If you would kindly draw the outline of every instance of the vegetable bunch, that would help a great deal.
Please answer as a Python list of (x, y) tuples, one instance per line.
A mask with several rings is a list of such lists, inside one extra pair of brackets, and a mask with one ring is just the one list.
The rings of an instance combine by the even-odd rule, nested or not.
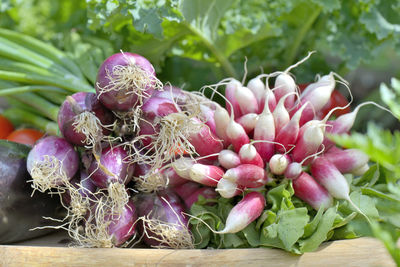
[[(360, 175), (368, 170), (368, 157), (357, 149), (347, 150), (338, 148), (327, 138), (327, 134), (348, 133), (358, 110), (341, 115), (335, 120), (328, 120), (337, 109), (347, 109), (348, 105), (325, 110), (336, 85), (336, 74), (332, 73), (320, 77), (299, 95), (298, 88), (289, 71), (303, 62), (307, 58), (284, 71), (260, 75), (250, 80), (246, 86), (234, 79), (226, 79), (215, 85), (204, 86), (199, 92), (186, 92), (174, 86), (162, 84), (157, 78), (153, 67), (147, 59), (137, 54), (122, 52), (107, 58), (99, 68), (95, 85), (96, 93), (79, 92), (67, 97), (58, 112), (58, 126), (63, 137), (48, 136), (40, 140), (30, 152), (27, 165), (32, 178), (32, 187), (40, 191), (55, 190), (62, 195), (62, 201), (68, 212), (63, 225), (79, 245), (99, 247), (126, 246), (139, 235), (146, 244), (156, 247), (191, 248), (196, 246), (187, 220), (197, 221), (202, 219), (187, 213), (198, 199), (210, 199), (209, 204), (219, 195), (227, 199), (237, 197), (222, 229), (212, 230), (217, 234), (238, 233), (265, 213), (266, 203), (265, 194), (270, 187), (288, 180), (292, 183), (295, 195), (317, 211), (324, 211), (333, 205), (333, 198), (347, 200), (358, 212), (362, 213), (349, 197), (350, 188), (343, 174), (348, 173)], [(226, 108), (204, 96), (207, 90), (211, 90), (213, 96), (218, 94), (226, 100)], [(217, 90), (220, 85), (225, 85), (224, 95)], [(269, 78), (275, 79), (272, 90), (269, 84)]]

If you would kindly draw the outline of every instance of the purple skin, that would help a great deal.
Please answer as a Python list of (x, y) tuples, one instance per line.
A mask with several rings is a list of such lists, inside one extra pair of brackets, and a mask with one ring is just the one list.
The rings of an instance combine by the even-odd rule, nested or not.
[[(112, 242), (114, 246), (118, 247), (130, 239), (136, 232), (136, 222), (138, 218), (137, 214), (137, 210), (132, 200), (130, 200), (126, 205), (123, 210), (121, 214), (113, 215), (109, 214), (105, 216), (104, 220), (107, 222), (110, 222), (107, 229), (108, 234), (112, 237)], [(96, 209), (96, 205), (94, 205), (92, 210), (95, 211)]]
[[(78, 146), (82, 146), (86, 145), (83, 141), (87, 138), (83, 133), (79, 133), (75, 132), (73, 124), (74, 124), (77, 115), (84, 111), (90, 111), (95, 114), (100, 121), (103, 125), (107, 125), (111, 124), (114, 120), (114, 116), (111, 111), (107, 110), (99, 101), (94, 93), (79, 92), (70, 96), (76, 101), (77, 106), (74, 109), (71, 104), (68, 100), (65, 100), (60, 109), (58, 115), (58, 125), (61, 132), (65, 139), (66, 139), (71, 143)], [(109, 133), (108, 130), (103, 128), (103, 134), (105, 135)]]
[[(171, 191), (169, 190), (167, 191), (159, 191), (156, 195), (148, 194), (140, 194), (138, 198), (137, 205), (139, 216), (149, 216), (150, 219), (155, 219), (171, 224), (175, 224), (180, 230), (183, 226), (182, 225), (188, 226), (188, 220), (183, 214), (185, 211), (184, 207), (179, 197)], [(152, 238), (147, 237), (147, 235), (143, 235), (143, 240), (147, 245), (152, 246), (167, 246), (169, 245), (164, 243), (156, 240)], [(146, 223), (139, 223), (138, 230), (143, 234), (143, 227), (146, 227)], [(147, 229), (147, 233), (150, 237), (159, 238), (156, 233), (154, 233)]]
[(88, 170), (89, 175), (90, 173), (90, 178), (95, 185), (100, 188), (107, 188), (110, 183), (114, 183), (118, 182), (126, 185), (132, 178), (135, 167), (135, 165), (129, 164), (124, 161), (128, 154), (122, 147), (108, 147), (103, 149), (100, 157), (100, 163), (110, 172), (115, 175), (110, 175), (104, 172), (98, 165), (97, 161), (95, 160), (92, 162)]
[(163, 87), (163, 91), (157, 90), (154, 91), (152, 97), (165, 98), (175, 102), (179, 105), (183, 105), (186, 104), (187, 98), (186, 94), (180, 88), (173, 86), (172, 86), (167, 85)]
[(36, 142), (36, 143), (28, 155), (27, 162), (27, 168), (30, 175), (35, 162), (39, 162), (43, 160), (46, 155), (55, 157), (62, 162), (62, 168), (65, 173), (68, 180), (71, 180), (76, 173), (78, 169), (79, 165), (79, 157), (73, 146), (69, 143), (63, 138), (54, 136), (46, 136)]
[(204, 187), (200, 188), (186, 198), (184, 200), (187, 209), (190, 209), (193, 204), (199, 200), (199, 197), (200, 195), (207, 199), (212, 199), (217, 197), (217, 194), (214, 188), (210, 187)]
[[(170, 114), (179, 112), (175, 104), (170, 100), (166, 98), (152, 97), (146, 101), (142, 107), (143, 115), (144, 119), (139, 122), (140, 128), (139, 135), (153, 135), (158, 131), (160, 126), (157, 124), (152, 124), (156, 117), (164, 117)], [(150, 145), (152, 138), (150, 137), (143, 138), (142, 141), (143, 145), (146, 146)]]
[[(110, 85), (110, 80), (107, 75), (108, 72), (112, 78), (117, 78), (113, 71), (114, 66), (127, 66), (132, 63), (130, 61), (134, 62), (134, 64), (138, 66), (148, 73), (150, 78), (155, 76), (155, 70), (149, 61), (145, 58), (137, 54), (126, 52), (122, 53), (118, 53), (111, 56), (105, 60), (99, 69), (95, 86), (96, 92), (102, 104), (111, 110), (127, 111), (139, 104), (138, 95), (132, 92), (137, 88), (132, 88), (131, 83), (124, 87), (116, 88), (118, 89), (105, 92), (102, 92), (101, 88), (104, 88)], [(146, 95), (150, 96), (154, 90), (154, 82), (150, 80), (145, 92), (144, 99)]]

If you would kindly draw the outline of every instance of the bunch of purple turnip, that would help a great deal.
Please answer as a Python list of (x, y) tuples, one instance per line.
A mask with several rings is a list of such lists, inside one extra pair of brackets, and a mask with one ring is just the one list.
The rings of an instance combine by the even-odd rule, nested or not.
[[(122, 52), (107, 58), (99, 69), (94, 93), (80, 92), (67, 97), (60, 109), (58, 117), (60, 136), (46, 136), (37, 142), (28, 156), (27, 165), (32, 178), (32, 186), (35, 190), (59, 195), (66, 212), (65, 218), (61, 220), (59, 228), (67, 230), (75, 245), (87, 247), (116, 247), (133, 246), (140, 242), (152, 247), (195, 248), (194, 241), (189, 227), (190, 207), (202, 196), (207, 199), (237, 197), (238, 201), (229, 214), (224, 227), (214, 232), (219, 234), (236, 233), (258, 218), (266, 207), (265, 197), (269, 186), (286, 178), (292, 182), (296, 196), (315, 209), (326, 209), (333, 205), (333, 198), (347, 200), (359, 211), (349, 198), (349, 186), (343, 174), (350, 173), (361, 176), (368, 168), (368, 157), (358, 150), (338, 148), (328, 139), (329, 134), (349, 133), (360, 106), (354, 111), (329, 120), (334, 110), (348, 107), (336, 107), (323, 118), (320, 112), (328, 102), (338, 80), (346, 85), (337, 74), (331, 73), (320, 77), (300, 94), (294, 79), (289, 72), (309, 57), (283, 71), (256, 76), (245, 85), (233, 78), (225, 79), (217, 84), (205, 86), (196, 92), (189, 92), (170, 85), (164, 85), (157, 79), (154, 68), (148, 60), (137, 54)], [(212, 100), (216, 94), (225, 99), (225, 107)], [(211, 99), (204, 96), (208, 90), (212, 93)], [(271, 90), (270, 79), (275, 79)]]

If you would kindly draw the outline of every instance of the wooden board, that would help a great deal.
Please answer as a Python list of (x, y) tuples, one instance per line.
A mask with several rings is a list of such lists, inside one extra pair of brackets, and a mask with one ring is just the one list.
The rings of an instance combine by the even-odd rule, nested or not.
[(396, 266), (385, 249), (379, 241), (371, 238), (363, 238), (330, 242), (323, 244), (316, 252), (306, 253), (302, 255), (294, 255), (278, 249), (261, 248), (257, 249), (186, 250), (150, 249), (126, 249), (116, 248), (110, 249), (90, 248), (70, 248), (63, 242), (64, 236), (55, 234), (39, 239), (27, 241), (16, 245), (0, 245), (0, 267), (18, 267), (22, 266), (39, 267), (55, 266), (59, 267), (70, 266), (157, 266), (242, 266), (308, 266), (321, 266), (325, 267), (334, 266), (358, 267), (377, 266)]

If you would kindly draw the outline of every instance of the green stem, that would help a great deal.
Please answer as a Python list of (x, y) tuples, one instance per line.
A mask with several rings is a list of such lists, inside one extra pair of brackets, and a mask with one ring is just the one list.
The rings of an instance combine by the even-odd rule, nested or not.
[(72, 92), (77, 92), (81, 91), (90, 92), (94, 92), (94, 88), (88, 85), (80, 83), (75, 80), (69, 80), (64, 78), (58, 77), (51, 77), (37, 74), (27, 73), (16, 72), (2, 71), (0, 69), (0, 79), (25, 83), (34, 84), (42, 84), (51, 85), (63, 88)]
[(26, 111), (16, 108), (9, 108), (9, 109), (4, 110), (3, 115), (13, 122), (19, 124), (27, 124), (46, 132), (52, 135), (58, 135), (59, 133), (58, 127), (57, 123), (48, 120), (42, 117), (38, 116)]
[(47, 92), (45, 93), (55, 92), (61, 94), (65, 95), (69, 94), (69, 92), (63, 89), (56, 87), (52, 86), (38, 85), (30, 85), (26, 86), (23, 86), (6, 88), (2, 89), (0, 85), (0, 96), (8, 96), (16, 94), (31, 92)]
[(227, 74), (232, 77), (237, 78), (237, 74), (234, 68), (227, 58), (216, 46), (213, 42), (206, 37), (196, 28), (185, 22), (185, 26), (193, 33), (199, 37), (207, 48), (212, 52), (219, 62), (226, 73)]
[(20, 72), (25, 72), (38, 74), (48, 76), (54, 76), (54, 73), (53, 73), (48, 70), (41, 67), (40, 67), (26, 63), (18, 62), (19, 61), (9, 60), (4, 58), (0, 58), (0, 69), (2, 70)]
[(299, 29), (295, 38), (287, 53), (285, 64), (284, 66), (288, 67), (288, 66), (292, 65), (297, 55), (300, 45), (306, 36), (306, 35), (313, 24), (319, 15), (322, 10), (322, 8), (318, 6), (319, 7), (315, 7), (311, 14), (309, 15), (307, 19), (302, 25)]
[(66, 98), (66, 94), (54, 92), (55, 91), (50, 92), (44, 91), (39, 91), (35, 93), (37, 94), (43, 98), (46, 99), (51, 102), (59, 106), (61, 106), (65, 100)]
[(18, 44), (25, 47), (28, 47), (34, 51), (46, 57), (51, 59), (66, 68), (72, 73), (81, 79), (83, 79), (83, 76), (78, 66), (71, 59), (66, 56), (66, 54), (49, 44), (45, 43), (27, 35), (13, 31), (4, 29), (0, 29), (0, 36), (5, 38)]
[(56, 122), (57, 122), (57, 118), (59, 109), (59, 107), (44, 99), (32, 93), (24, 93), (20, 94), (16, 94), (9, 96), (32, 107), (37, 109), (37, 110), (43, 114), (48, 118)]

